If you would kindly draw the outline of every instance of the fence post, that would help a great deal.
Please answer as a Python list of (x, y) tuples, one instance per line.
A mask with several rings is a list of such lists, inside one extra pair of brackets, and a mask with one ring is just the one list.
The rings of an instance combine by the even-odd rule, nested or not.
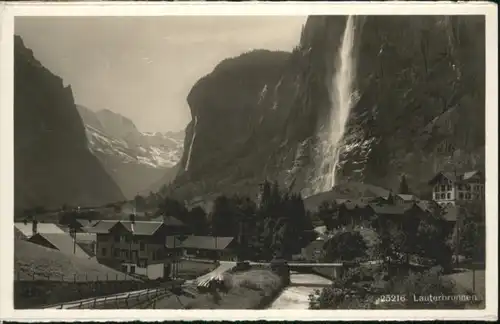
[(95, 309), (96, 308), (97, 298), (94, 298), (93, 303), (93, 308)]
[(472, 289), (474, 293), (476, 292), (475, 285), (475, 271), (476, 271), (474, 267), (473, 266), (472, 275)]

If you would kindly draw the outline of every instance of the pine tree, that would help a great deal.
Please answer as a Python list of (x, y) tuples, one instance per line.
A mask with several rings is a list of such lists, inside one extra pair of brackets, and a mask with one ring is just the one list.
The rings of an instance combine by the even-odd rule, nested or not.
[(410, 192), (409, 187), (407, 183), (406, 176), (404, 175), (403, 174), (400, 181), (399, 192), (401, 194), (410, 194)]

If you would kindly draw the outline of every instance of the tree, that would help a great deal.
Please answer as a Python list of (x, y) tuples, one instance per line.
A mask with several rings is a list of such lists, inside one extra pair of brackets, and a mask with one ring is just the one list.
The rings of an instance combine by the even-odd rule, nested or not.
[(147, 204), (146, 200), (143, 196), (139, 195), (136, 195), (134, 199), (134, 204), (137, 211), (143, 211), (147, 209)]
[(324, 246), (325, 252), (325, 261), (329, 262), (340, 261), (353, 261), (360, 258), (366, 256), (367, 249), (367, 245), (362, 236), (359, 232), (351, 231), (343, 231), (345, 232), (340, 232), (335, 235), (326, 242)]
[(207, 235), (209, 230), (209, 226), (206, 213), (205, 212), (202, 207), (196, 206), (188, 212), (188, 224), (187, 224), (191, 229), (193, 234), (198, 235)]
[(450, 269), (451, 263), (452, 250), (448, 243), (450, 235), (446, 222), (443, 218), (444, 209), (438, 207), (431, 210), (427, 217), (423, 218), (418, 225), (416, 237), (416, 252), (421, 256), (435, 261), (439, 265), (441, 266), (446, 270)]
[(161, 203), (160, 204), (158, 209), (158, 213), (163, 215), (166, 216), (171, 216), (175, 217), (183, 222), (187, 223), (186, 219), (188, 212), (188, 211), (184, 203), (168, 197), (165, 197)]
[(454, 234), (453, 242), (459, 253), (469, 259), (476, 261), (485, 261), (485, 245), (486, 241), (485, 224), (485, 220), (481, 210), (476, 206), (470, 205), (465, 207), (460, 208), (460, 212), (457, 221), (457, 230)]
[(318, 208), (317, 216), (323, 223), (326, 227), (328, 231), (332, 231), (340, 225), (338, 215), (339, 217), (339, 207), (335, 201), (329, 202), (327, 201), (323, 201)]
[(407, 182), (406, 176), (404, 175), (402, 175), (400, 182), (399, 189), (399, 193), (402, 194), (410, 194), (410, 191)]

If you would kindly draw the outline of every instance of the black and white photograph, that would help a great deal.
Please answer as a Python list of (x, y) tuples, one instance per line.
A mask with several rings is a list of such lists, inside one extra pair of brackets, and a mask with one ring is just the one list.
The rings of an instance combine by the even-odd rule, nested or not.
[[(13, 180), (2, 184), (2, 218), (2, 235), (12, 241), (12, 261), (2, 273), (13, 273), (2, 284), (12, 285), (12, 311), (47, 310), (165, 310), (250, 310), (318, 312), (324, 311), (397, 310), (454, 310), (497, 311), (497, 278), (497, 176), (497, 130), (488, 110), (497, 110), (497, 63), (491, 66), (487, 58), (492, 47), (497, 55), (496, 7), (485, 4), (454, 14), (452, 10), (420, 12), (365, 14), (362, 10), (318, 12), (233, 15), (226, 13), (178, 15), (80, 15), (72, 14), (14, 15), (10, 45), (2, 47), (1, 55), (11, 56), (12, 79), (2, 81), (1, 96), (11, 95), (12, 107), (2, 105), (2, 116), (13, 120), (2, 124), (2, 143), (12, 154), (1, 170)], [(495, 80), (487, 78), (492, 66)], [(486, 29), (492, 18), (495, 30)]]

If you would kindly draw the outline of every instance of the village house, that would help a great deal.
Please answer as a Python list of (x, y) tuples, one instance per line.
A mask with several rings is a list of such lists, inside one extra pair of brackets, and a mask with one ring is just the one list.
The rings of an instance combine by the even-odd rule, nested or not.
[(460, 174), (452, 172), (440, 172), (433, 177), (428, 183), (433, 187), (433, 199), (439, 204), (443, 206), (451, 206), (459, 204), (463, 202), (472, 201), (479, 201), (484, 200), (485, 194), (485, 189), (484, 185), (485, 181), (484, 174), (480, 171), (469, 171), (471, 172), (460, 173)]
[(231, 261), (235, 261), (237, 257), (237, 240), (233, 237), (198, 236), (191, 235), (187, 237), (182, 243), (183, 254), (187, 257), (191, 257), (213, 259)]
[(403, 226), (417, 227), (421, 219), (429, 216), (429, 211), (423, 209), (416, 203), (410, 204), (390, 205), (370, 204), (369, 208), (374, 216), (375, 221), (371, 226), (382, 228), (387, 228), (388, 225), (395, 229), (403, 229)]
[(170, 246), (174, 242), (180, 245), (180, 241), (176, 240), (172, 241), (167, 238), (172, 234), (169, 227), (162, 222), (142, 221), (131, 221), (103, 220), (86, 230), (90, 233), (94, 233), (97, 239), (96, 250), (96, 256), (99, 262), (103, 263), (126, 272), (137, 274), (146, 275), (151, 279), (167, 276), (171, 273), (171, 265), (174, 259), (180, 252), (173, 253), (173, 251), (177, 251), (181, 248)]

